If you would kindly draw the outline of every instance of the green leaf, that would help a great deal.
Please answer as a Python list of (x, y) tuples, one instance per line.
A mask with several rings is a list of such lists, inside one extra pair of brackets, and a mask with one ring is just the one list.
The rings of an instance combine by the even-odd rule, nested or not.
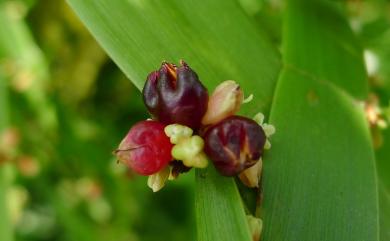
[[(10, 181), (7, 174), (8, 174), (9, 166), (7, 163), (3, 163), (1, 159), (1, 152), (0, 155), (0, 212), (2, 215), (0, 222), (0, 235), (3, 241), (9, 241), (13, 240), (13, 233), (8, 211), (7, 206), (7, 194), (9, 186)], [(7, 81), (5, 78), (0, 65), (0, 138), (4, 132), (7, 127), (9, 122), (8, 117), (8, 100)], [(1, 147), (0, 152), (3, 151)]]
[(380, 241), (386, 241), (390, 240), (390, 228), (389, 230), (390, 224), (390, 129), (388, 129), (383, 132), (383, 144), (380, 148), (376, 153), (377, 166), (378, 176), (379, 202), (380, 218)]
[(313, 78), (326, 80), (346, 91), (356, 98), (363, 99), (367, 96), (368, 90), (368, 86), (362, 52), (357, 40), (342, 15), (338, 13), (337, 9), (335, 5), (308, 2), (304, 4), (299, 3), (295, 4), (295, 2), (302, 2), (302, 0), (296, 0), (289, 4), (284, 19), (285, 25), (283, 35), (283, 58), (286, 65), (302, 70)]
[(385, 187), (390, 188), (390, 129), (386, 129), (382, 134), (383, 134), (383, 145), (378, 149), (376, 153), (377, 165), (378, 175), (380, 179), (382, 179), (383, 184)]
[[(148, 73), (158, 67), (162, 60), (177, 62), (180, 58), (184, 59), (199, 75), (201, 79), (210, 90), (223, 80), (234, 79), (240, 83), (244, 91), (254, 94), (255, 98), (251, 104), (244, 106), (242, 113), (251, 116), (260, 111), (267, 111), (270, 105), (277, 75), (279, 70), (279, 58), (275, 50), (245, 14), (236, 1), (230, 0), (204, 1), (178, 1), (134, 0), (130, 1), (118, 0), (88, 0), (84, 1), (68, 0), (72, 7), (105, 50), (135, 85), (141, 89)], [(250, 240), (242, 203), (233, 179), (220, 176), (211, 167), (206, 170), (197, 172), (196, 207), (199, 240)]]
[[(178, 62), (181, 58), (188, 62), (197, 72), (204, 83), (210, 88), (227, 79), (234, 79), (244, 86), (244, 90), (251, 91), (256, 95), (253, 104), (265, 110), (270, 105), (276, 76), (279, 69), (279, 59), (275, 50), (249, 20), (235, 1), (213, 1), (209, 3), (200, 3), (196, 1), (125, 1), (121, 0), (105, 1), (83, 1), (69, 0), (70, 4), (102, 46), (134, 84), (141, 89), (148, 73), (157, 68), (162, 60)], [(245, 112), (254, 113), (257, 111), (246, 108)], [(261, 85), (261, 89), (255, 87)]]
[(264, 191), (263, 215), (264, 219), (263, 240), (335, 241), (378, 240), (378, 199), (374, 156), (370, 137), (362, 106), (354, 97), (364, 98), (367, 92), (367, 82), (360, 50), (345, 21), (332, 3), (317, 1), (298, 1), (290, 0), (285, 11), (283, 50), (285, 65), (277, 86), (269, 122), (276, 126), (276, 134), (272, 137), (272, 151), (264, 159), (263, 187)]
[(390, 240), (390, 229), (389, 231), (390, 223), (390, 191), (389, 186), (385, 186), (382, 179), (379, 179), (379, 185), (378, 183), (379, 189), (379, 200), (380, 220), (380, 241), (386, 241)]
[[(234, 182), (234, 179), (220, 176), (213, 167), (203, 170), (197, 171), (196, 182), (196, 209), (198, 217), (197, 218), (198, 235), (197, 240), (251, 240), (249, 231), (246, 222), (246, 217), (243, 211), (243, 205), (239, 195), (231, 195), (239, 192)], [(239, 237), (242, 239), (237, 239)]]

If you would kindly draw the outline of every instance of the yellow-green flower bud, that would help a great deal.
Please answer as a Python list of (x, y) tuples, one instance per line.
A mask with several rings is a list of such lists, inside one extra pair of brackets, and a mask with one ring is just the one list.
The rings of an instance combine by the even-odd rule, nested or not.
[(207, 159), (204, 153), (203, 152), (204, 143), (203, 139), (199, 136), (196, 135), (186, 139), (182, 139), (179, 143), (174, 146), (172, 150), (172, 156), (177, 160), (182, 160), (184, 165), (191, 167), (203, 168), (207, 166)]
[(254, 241), (259, 241), (261, 236), (262, 231), (263, 223), (261, 219), (253, 216), (251, 215), (247, 215), (247, 220), (249, 228), (251, 233), (252, 239)]
[(168, 166), (154, 174), (149, 176), (148, 178), (147, 185), (154, 191), (152, 192), (156, 192), (160, 190), (164, 187), (165, 183), (167, 180), (170, 174), (170, 167)]
[(242, 182), (243, 183), (247, 186), (251, 188), (259, 187), (259, 183), (261, 175), (262, 169), (262, 159), (260, 158), (256, 164), (246, 169), (239, 174), (239, 177)]
[(192, 136), (193, 132), (194, 131), (190, 128), (186, 126), (178, 124), (170, 124), (172, 125), (167, 125), (164, 130), (165, 134), (169, 137), (170, 137), (170, 142), (173, 144), (177, 144), (182, 140), (186, 139)]
[(183, 160), (183, 164), (186, 166), (198, 168), (206, 168), (208, 164), (207, 158), (205, 154), (206, 153), (201, 152), (199, 153), (190, 159), (185, 159)]
[(271, 144), (269, 140), (269, 137), (274, 134), (276, 130), (274, 126), (270, 124), (264, 123), (264, 115), (260, 112), (254, 116), (253, 119), (256, 122), (262, 127), (265, 133), (267, 138), (266, 141), (265, 146), (264, 144), (264, 149), (268, 150), (271, 148)]
[(203, 125), (215, 124), (229, 116), (234, 115), (239, 109), (243, 101), (243, 92), (240, 87), (235, 81), (231, 80), (227, 80), (218, 85), (209, 99), (208, 106), (206, 113), (203, 117), (202, 122)]

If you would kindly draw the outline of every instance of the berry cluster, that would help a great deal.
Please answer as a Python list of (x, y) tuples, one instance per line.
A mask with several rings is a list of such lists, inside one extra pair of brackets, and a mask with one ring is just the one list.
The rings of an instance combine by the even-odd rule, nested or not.
[(222, 83), (216, 88), (210, 97), (207, 90), (200, 81), (197, 75), (184, 61), (180, 61), (180, 67), (170, 63), (163, 62), (160, 69), (149, 74), (142, 92), (145, 105), (152, 116), (151, 120), (141, 121), (132, 127), (115, 152), (118, 160), (126, 164), (136, 173), (149, 176), (148, 185), (155, 191), (161, 189), (167, 179), (174, 179), (181, 173), (189, 171), (192, 167), (199, 168), (205, 168), (208, 164), (208, 159), (212, 161), (216, 169), (224, 176), (232, 176), (239, 175), (240, 179), (249, 187), (257, 187), (262, 165), (261, 157), (264, 149), (270, 148), (270, 144), (267, 138), (275, 132), (274, 126), (263, 123), (264, 116), (260, 113), (252, 119), (241, 116), (235, 115), (242, 103), (249, 102), (252, 96), (244, 100), (244, 96), (240, 87), (236, 82), (229, 80)]

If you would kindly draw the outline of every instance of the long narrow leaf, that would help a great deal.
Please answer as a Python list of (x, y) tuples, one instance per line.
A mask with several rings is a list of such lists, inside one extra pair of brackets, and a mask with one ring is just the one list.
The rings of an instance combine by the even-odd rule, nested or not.
[(389, 187), (384, 184), (382, 179), (379, 179), (379, 200), (380, 220), (380, 241), (386, 241), (390, 240), (390, 229), (389, 231), (390, 223), (390, 192)]
[[(164, 60), (177, 62), (181, 58), (189, 62), (192, 67), (196, 70), (205, 84), (210, 88), (215, 86), (223, 80), (232, 79), (240, 82), (247, 89), (256, 95), (252, 103), (260, 109), (269, 108), (275, 83), (275, 79), (279, 69), (279, 59), (274, 49), (248, 19), (235, 1), (211, 1), (206, 3), (195, 1), (131, 1), (115, 0), (81, 1), (69, 0), (70, 4), (102, 46), (129, 78), (138, 88), (142, 87), (147, 74), (154, 69)], [(253, 114), (257, 110), (245, 111)]]
[(390, 131), (388, 128), (383, 134), (383, 145), (376, 153), (377, 164), (378, 178), (379, 200), (380, 222), (380, 241), (386, 241), (390, 240), (390, 179)]
[(378, 198), (374, 157), (367, 124), (361, 105), (354, 97), (365, 98), (367, 91), (367, 83), (360, 50), (345, 21), (331, 3), (318, 1), (299, 1), (291, 0), (287, 3), (284, 31), (283, 50), (285, 67), (279, 80), (271, 113), (271, 122), (278, 128), (273, 140), (273, 149), (264, 162), (264, 205), (263, 209), (264, 223), (264, 241), (276, 240), (281, 241), (311, 241), (315, 240), (328, 241), (374, 241), (378, 240)]

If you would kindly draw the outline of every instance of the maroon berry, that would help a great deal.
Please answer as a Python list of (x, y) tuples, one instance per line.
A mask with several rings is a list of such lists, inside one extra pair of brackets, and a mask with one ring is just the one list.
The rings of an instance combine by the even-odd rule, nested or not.
[(132, 127), (124, 139), (123, 139), (115, 153), (118, 159), (127, 165), (136, 172), (142, 175), (151, 175), (161, 170), (173, 159), (171, 155), (171, 150), (173, 146), (170, 142), (169, 138), (165, 135), (164, 130), (165, 125), (162, 124), (156, 121), (141, 121)]
[(201, 124), (201, 120), (207, 109), (208, 95), (207, 89), (202, 84), (199, 80), (197, 74), (185, 63), (181, 60), (181, 66), (177, 67), (172, 64), (164, 62), (159, 70), (151, 73), (147, 78), (143, 91), (143, 99), (146, 106), (149, 111), (154, 118), (165, 124), (171, 124), (175, 123), (185, 125), (192, 128), (199, 128)]
[(205, 142), (205, 146), (204, 150), (207, 155), (213, 162), (215, 167), (222, 175), (229, 176), (233, 176), (238, 174), (245, 169), (254, 165), (260, 158), (263, 152), (264, 145), (266, 141), (266, 136), (264, 131), (261, 126), (254, 121), (245, 117), (237, 116), (231, 116), (208, 128), (203, 135)]

